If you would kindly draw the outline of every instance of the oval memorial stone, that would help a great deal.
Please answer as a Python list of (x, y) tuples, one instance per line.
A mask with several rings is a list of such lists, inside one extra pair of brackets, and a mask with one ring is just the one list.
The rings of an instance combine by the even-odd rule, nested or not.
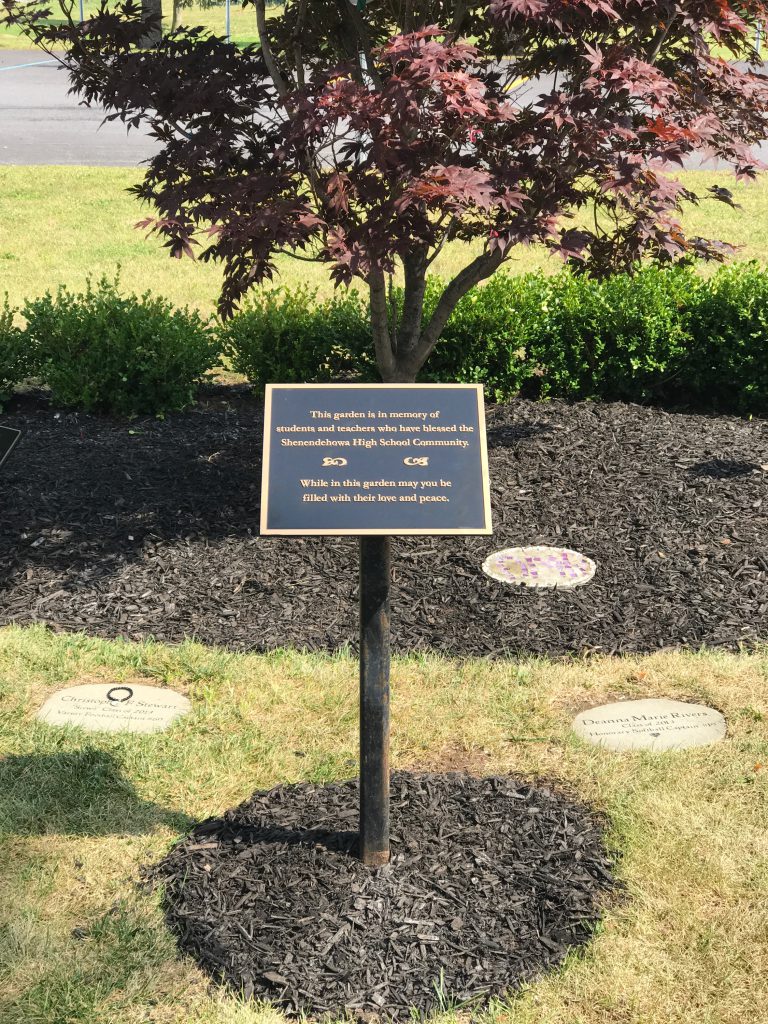
[(88, 684), (67, 688), (52, 694), (35, 716), (46, 724), (79, 726), (90, 731), (151, 733), (165, 730), (174, 720), (190, 712), (191, 704), (188, 698), (170, 689), (139, 684)]
[(483, 564), (483, 571), (492, 578), (501, 582), (535, 588), (548, 588), (569, 589), (588, 583), (594, 575), (596, 568), (594, 561), (584, 555), (569, 549), (539, 545), (504, 549), (489, 556)]
[(582, 711), (574, 720), (573, 729), (576, 734), (587, 741), (617, 751), (644, 749), (659, 751), (706, 745), (722, 740), (727, 733), (726, 721), (721, 713), (709, 707), (665, 698), (650, 698), (638, 700), (617, 702)]

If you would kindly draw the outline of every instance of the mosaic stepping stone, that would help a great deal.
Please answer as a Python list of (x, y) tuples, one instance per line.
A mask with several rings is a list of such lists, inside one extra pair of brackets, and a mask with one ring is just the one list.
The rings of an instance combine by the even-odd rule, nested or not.
[(492, 578), (504, 583), (535, 588), (549, 588), (570, 589), (585, 584), (591, 580), (596, 570), (596, 563), (586, 556), (573, 550), (540, 545), (503, 549), (489, 556), (483, 564), (483, 571)]

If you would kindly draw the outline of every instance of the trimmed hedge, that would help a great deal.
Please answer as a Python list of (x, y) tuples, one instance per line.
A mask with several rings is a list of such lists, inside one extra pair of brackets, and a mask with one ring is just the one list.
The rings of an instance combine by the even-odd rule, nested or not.
[(262, 390), (266, 383), (329, 382), (362, 372), (375, 373), (367, 306), (356, 290), (342, 291), (326, 302), (318, 302), (314, 291), (302, 286), (292, 291), (281, 287), (258, 293), (248, 299), (242, 311), (221, 326), (219, 332), (221, 350), (229, 359), (234, 370), (244, 375), (255, 388)]
[[(498, 274), (460, 301), (424, 371), (423, 381), (483, 382), (488, 398), (502, 402), (519, 395), (537, 398), (593, 399), (679, 406), (741, 414), (768, 415), (768, 271), (753, 263), (724, 268), (705, 281), (690, 267), (648, 268), (633, 276), (618, 275), (601, 282), (563, 272), (555, 276)], [(226, 349), (235, 366), (260, 390), (266, 382), (293, 381), (322, 382), (353, 374), (363, 380), (376, 380), (366, 302), (353, 290), (319, 304), (307, 289), (291, 292), (281, 288), (264, 294), (224, 329)], [(440, 295), (441, 283), (430, 281), (424, 315), (429, 315)]]
[(220, 348), (210, 324), (193, 311), (175, 309), (165, 300), (146, 293), (140, 297), (119, 295), (117, 283), (102, 279), (94, 289), (89, 280), (85, 293), (73, 294), (62, 286), (54, 297), (49, 293), (25, 305), (22, 312), (27, 321), (26, 337), (34, 373), (50, 388), (53, 402), (89, 411), (98, 410), (120, 415), (160, 414), (181, 409), (194, 400), (198, 384), (215, 362)]
[(692, 315), (706, 284), (690, 269), (647, 269), (632, 277), (622, 275), (600, 282), (563, 273), (553, 277), (498, 275), (459, 303), (428, 366), (429, 378), (482, 382), (490, 396), (500, 401), (521, 393), (528, 396), (649, 402), (693, 401), (693, 395), (679, 392), (679, 378), (686, 361), (695, 356), (691, 333)]
[(698, 404), (715, 409), (721, 408), (760, 416), (768, 416), (768, 273), (756, 263), (724, 268), (702, 289), (691, 319), (691, 338), (696, 357), (687, 360), (681, 372), (684, 376), (683, 392), (695, 395)]
[[(752, 262), (724, 268), (705, 281), (690, 267), (648, 268), (630, 278), (621, 274), (601, 282), (569, 274), (513, 276), (501, 273), (465, 297), (455, 311), (424, 371), (424, 381), (483, 382), (490, 400), (503, 401), (515, 397), (618, 400), (760, 416), (768, 416), (768, 271)], [(312, 290), (280, 288), (258, 292), (235, 318), (216, 328), (190, 310), (174, 310), (166, 301), (149, 295), (121, 297), (115, 284), (104, 280), (81, 295), (62, 290), (25, 304), (26, 332), (15, 329), (7, 299), (0, 311), (0, 400), (29, 375), (50, 386), (54, 402), (87, 410), (99, 409), (119, 414), (164, 413), (192, 402), (198, 383), (223, 353), (258, 391), (268, 382), (326, 382), (343, 379), (377, 380), (366, 300), (356, 291), (342, 291), (320, 303)], [(441, 293), (442, 283), (432, 279), (427, 290), (425, 316), (429, 316)]]
[(6, 295), (0, 308), (0, 404), (8, 399), (16, 387), (32, 374), (32, 366), (29, 356), (28, 343), (24, 334), (14, 323), (15, 309), (11, 308)]

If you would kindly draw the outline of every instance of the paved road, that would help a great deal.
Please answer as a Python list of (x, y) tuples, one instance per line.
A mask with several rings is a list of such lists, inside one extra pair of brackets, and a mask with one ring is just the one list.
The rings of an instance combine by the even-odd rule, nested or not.
[(157, 145), (140, 130), (127, 131), (121, 123), (103, 123), (103, 109), (82, 107), (76, 97), (69, 96), (67, 75), (41, 51), (0, 51), (0, 164), (37, 165), (135, 166), (153, 154)]
[[(155, 153), (157, 146), (141, 129), (128, 132), (122, 124), (114, 122), (103, 124), (103, 109), (82, 107), (76, 97), (68, 95), (68, 78), (53, 61), (40, 51), (0, 51), (0, 164), (40, 165), (135, 166)], [(768, 162), (768, 142), (757, 148), (760, 156)], [(701, 167), (702, 160), (697, 156), (688, 162), (689, 167)], [(535, 86), (544, 91), (547, 83), (541, 80)]]

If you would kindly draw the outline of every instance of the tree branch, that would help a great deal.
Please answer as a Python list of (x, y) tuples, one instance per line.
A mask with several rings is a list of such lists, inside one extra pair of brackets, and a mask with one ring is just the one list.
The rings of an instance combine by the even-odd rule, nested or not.
[[(455, 216), (451, 216), (450, 220), (439, 241), (426, 261), (427, 270), (432, 265), (440, 254), (446, 244), (452, 237), (459, 220)], [(442, 226), (442, 219), (437, 226), (436, 230), (440, 230)]]
[(464, 0), (455, 0), (453, 20), (449, 35), (451, 40), (454, 41), (459, 37), (463, 23), (467, 13), (467, 6)]
[(339, 5), (343, 12), (343, 17), (349, 20), (359, 41), (360, 49), (365, 59), (366, 64), (365, 71), (369, 76), (373, 83), (376, 91), (380, 92), (383, 88), (383, 82), (375, 66), (372, 56), (372, 51), (369, 34), (360, 12), (355, 4), (350, 4), (348, 0), (339, 0)]
[(421, 332), (421, 325), (426, 284), (426, 276), (427, 264), (425, 249), (415, 248), (415, 250), (403, 258), (404, 280), (404, 297), (402, 319), (397, 333), (396, 358), (406, 358), (417, 341)]
[(289, 92), (287, 85), (274, 58), (267, 33), (266, 23), (265, 0), (255, 0), (256, 15), (260, 46), (266, 66), (275, 88), (281, 99), (285, 100)]
[(414, 379), (433, 350), (451, 314), (462, 297), (473, 287), (493, 274), (505, 259), (504, 255), (499, 248), (492, 252), (484, 252), (458, 274), (445, 289), (430, 320), (407, 359), (406, 370)]
[(387, 276), (387, 294), (388, 310), (390, 337), (397, 338), (398, 326), (398, 312), (394, 288), (394, 274), (390, 272)]
[(294, 36), (294, 57), (296, 65), (296, 77), (299, 88), (303, 88), (305, 84), (305, 71), (303, 63), (302, 46), (302, 38), (305, 26), (306, 16), (307, 0), (300, 0)]
[(410, 34), (413, 30), (413, 0), (405, 0), (405, 8), (403, 17), (402, 30), (402, 34)]
[(663, 28), (659, 29), (652, 43), (652, 47), (647, 58), (647, 63), (654, 65), (664, 44), (668, 36), (673, 24), (677, 19), (676, 15), (671, 15)]
[(368, 278), (370, 301), (371, 322), (374, 346), (378, 368), (384, 382), (392, 382), (396, 380), (397, 370), (389, 332), (386, 287), (384, 272), (379, 268), (372, 268)]

